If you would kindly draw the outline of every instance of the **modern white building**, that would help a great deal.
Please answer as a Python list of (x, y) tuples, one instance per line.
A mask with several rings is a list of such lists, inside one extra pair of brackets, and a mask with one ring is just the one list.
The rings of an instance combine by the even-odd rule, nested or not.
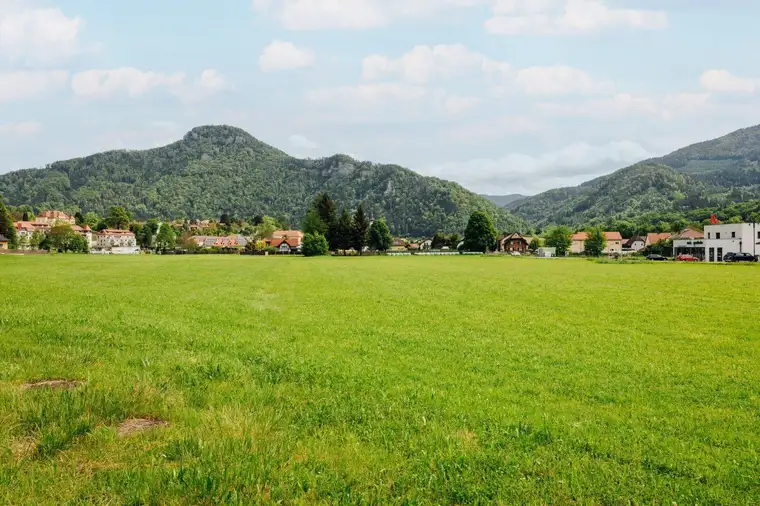
[(704, 233), (705, 262), (722, 262), (727, 253), (747, 253), (755, 255), (760, 254), (760, 224), (744, 223), (739, 224), (727, 224), (711, 225), (705, 226)]

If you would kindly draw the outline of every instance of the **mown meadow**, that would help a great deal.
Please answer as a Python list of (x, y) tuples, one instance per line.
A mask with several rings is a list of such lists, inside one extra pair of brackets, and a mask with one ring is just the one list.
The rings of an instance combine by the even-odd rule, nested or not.
[[(32, 257), (0, 257), (0, 504), (754, 504), (760, 502), (760, 267), (660, 264), (603, 264), (582, 260), (538, 260), (488, 257), (304, 258), (205, 256), (98, 257), (61, 255)], [(35, 389), (37, 381), (66, 380), (80, 382)], [(140, 420), (158, 424), (143, 431)]]

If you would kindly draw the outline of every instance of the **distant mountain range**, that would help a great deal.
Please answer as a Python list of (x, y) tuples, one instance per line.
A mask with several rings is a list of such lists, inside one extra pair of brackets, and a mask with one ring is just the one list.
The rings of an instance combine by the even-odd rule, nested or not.
[(341, 208), (355, 209), (362, 202), (372, 217), (385, 216), (393, 233), (419, 236), (442, 232), (463, 232), (472, 211), (482, 210), (491, 215), (498, 229), (506, 231), (524, 230), (527, 224), (506, 210), (455, 183), (421, 175), (400, 166), (360, 162), (342, 154), (316, 160), (295, 158), (256, 139), (241, 129), (228, 126), (204, 126), (193, 129), (179, 141), (164, 147), (140, 151), (118, 150), (53, 163), (42, 169), (27, 169), (0, 175), (0, 195), (11, 205), (27, 204), (44, 209), (78, 210), (105, 213), (110, 206), (122, 205), (139, 217), (188, 218), (215, 218), (226, 212), (242, 218), (265, 214), (276, 216), (297, 226), (316, 195), (327, 191)]
[(647, 160), (575, 187), (555, 189), (507, 204), (506, 208), (529, 223), (539, 226), (554, 224), (578, 225), (603, 222), (612, 218), (627, 219), (647, 213), (681, 212), (699, 208), (724, 206), (730, 203), (760, 198), (760, 125), (736, 131), (717, 139), (688, 146), (663, 157)]
[(482, 197), (490, 201), (499, 206), (506, 206), (527, 198), (525, 195), (518, 194), (500, 195), (493, 195), (481, 194)]

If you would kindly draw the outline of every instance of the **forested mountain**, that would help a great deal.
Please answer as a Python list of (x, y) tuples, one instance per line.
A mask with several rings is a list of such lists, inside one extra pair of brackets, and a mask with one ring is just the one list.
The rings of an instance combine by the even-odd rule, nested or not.
[(723, 207), (731, 203), (760, 198), (760, 125), (737, 131), (720, 138), (692, 145), (660, 158), (645, 161), (575, 187), (553, 190), (506, 205), (513, 213), (536, 225), (559, 224), (577, 225), (603, 222), (613, 219), (628, 219), (648, 213), (676, 213), (708, 207)]
[(122, 205), (139, 217), (188, 218), (214, 218), (225, 212), (244, 217), (265, 214), (281, 217), (297, 225), (318, 193), (328, 191), (338, 205), (353, 209), (363, 201), (369, 216), (385, 216), (392, 231), (397, 234), (426, 235), (439, 231), (462, 232), (471, 213), (476, 210), (486, 210), (500, 230), (522, 230), (526, 225), (507, 211), (454, 183), (421, 175), (396, 165), (384, 165), (357, 161), (343, 154), (316, 160), (294, 158), (256, 139), (241, 129), (228, 126), (204, 126), (193, 129), (182, 140), (161, 148), (141, 151), (113, 151), (54, 163), (43, 169), (29, 169), (0, 175), (0, 193), (10, 205), (29, 204), (39, 208), (104, 212), (111, 206)]
[(499, 195), (493, 195), (481, 194), (481, 196), (499, 206), (506, 206), (523, 199), (528, 198), (524, 195), (519, 194)]

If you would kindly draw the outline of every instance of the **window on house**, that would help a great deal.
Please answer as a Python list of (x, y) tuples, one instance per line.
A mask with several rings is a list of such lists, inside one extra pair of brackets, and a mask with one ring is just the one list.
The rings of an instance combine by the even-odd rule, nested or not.
[(732, 238), (736, 238), (736, 232), (732, 232)]
[(714, 262), (715, 260), (715, 248), (709, 248), (709, 260), (710, 262)]
[(722, 262), (723, 260), (723, 248), (717, 248), (717, 260), (718, 262)]
[(711, 233), (708, 232), (708, 237), (706, 238), (711, 239)]
[(721, 239), (721, 235), (720, 233), (716, 233), (716, 239), (719, 239), (717, 240)]

